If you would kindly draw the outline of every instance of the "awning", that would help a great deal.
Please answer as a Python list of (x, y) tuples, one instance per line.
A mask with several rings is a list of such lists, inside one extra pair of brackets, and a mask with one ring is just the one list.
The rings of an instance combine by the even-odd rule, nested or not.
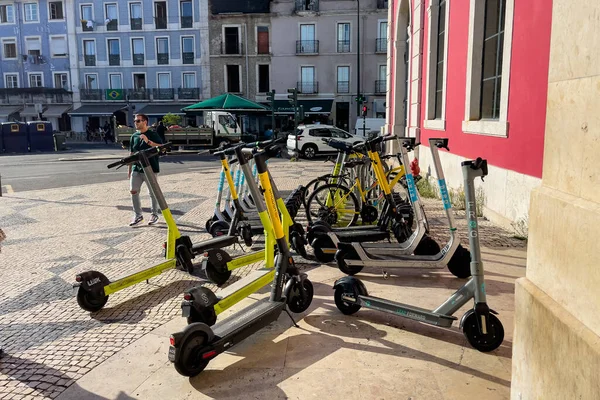
[(151, 116), (163, 116), (169, 113), (180, 115), (185, 115), (185, 112), (181, 111), (181, 109), (192, 104), (190, 103), (183, 104), (175, 103), (157, 103), (155, 104), (149, 104), (137, 111), (138, 113), (142, 113)]
[(112, 116), (114, 112), (115, 112), (127, 107), (126, 103), (112, 103), (89, 104), (83, 105), (67, 114), (74, 116)]
[[(306, 115), (315, 114), (330, 114), (332, 107), (333, 103), (333, 99), (314, 99), (310, 100), (298, 99), (298, 106), (303, 106), (304, 112)], [(294, 114), (294, 110), (292, 105), (286, 100), (275, 100), (275, 114)]]
[(48, 108), (43, 112), (43, 116), (47, 118), (61, 118), (64, 113), (71, 109), (72, 105), (68, 104), (63, 104), (61, 105), (55, 104), (51, 105), (48, 105)]
[(20, 116), (23, 117), (37, 117), (40, 115), (39, 114), (36, 110), (34, 105), (26, 105), (24, 109), (21, 111), (20, 112)]
[(7, 118), (12, 114), (17, 112), (21, 110), (23, 107), (19, 105), (20, 106), (8, 106), (0, 107), (0, 118)]

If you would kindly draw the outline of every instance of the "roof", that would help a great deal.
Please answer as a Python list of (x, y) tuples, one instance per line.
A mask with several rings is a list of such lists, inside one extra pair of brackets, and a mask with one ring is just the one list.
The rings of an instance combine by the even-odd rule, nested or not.
[(136, 112), (145, 114), (149, 116), (163, 116), (169, 113), (180, 115), (186, 115), (181, 109), (191, 105), (190, 103), (183, 104), (177, 103), (156, 103), (154, 104), (149, 104), (141, 108)]
[(43, 112), (43, 116), (47, 118), (53, 118), (51, 117), (59, 118), (65, 113), (72, 108), (72, 105), (68, 104), (50, 104), (46, 107), (48, 108)]
[(185, 109), (186, 112), (190, 112), (208, 110), (244, 111), (267, 111), (270, 109), (263, 105), (237, 95), (229, 93), (226, 93), (200, 102), (190, 106)]
[(8, 118), (11, 114), (15, 113), (21, 110), (24, 107), (21, 105), (14, 105), (12, 106), (1, 106), (0, 109), (0, 117), (4, 118)]
[(211, 11), (213, 15), (220, 14), (225, 14), (240, 13), (244, 14), (257, 13), (270, 13), (270, 0), (211, 0)]
[(114, 112), (115, 112), (127, 107), (125, 103), (112, 103), (105, 103), (87, 104), (80, 107), (68, 113), (69, 115), (74, 116), (112, 116)]

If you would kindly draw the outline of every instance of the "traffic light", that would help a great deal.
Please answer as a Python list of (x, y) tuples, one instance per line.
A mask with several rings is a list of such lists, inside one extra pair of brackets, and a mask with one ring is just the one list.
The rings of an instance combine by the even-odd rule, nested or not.
[(289, 88), (291, 89), (287, 89), (288, 95), (288, 99), (291, 105), (292, 104), (295, 108), (297, 105), (297, 89), (295, 88)]
[(366, 104), (363, 104), (361, 113), (362, 117), (366, 117), (367, 115), (367, 109), (368, 109)]
[(275, 99), (275, 90), (271, 90), (273, 91), (267, 92), (267, 101), (273, 104)]
[(303, 121), (305, 117), (304, 107), (305, 106), (301, 105), (297, 108), (298, 112), (298, 117), (299, 121)]

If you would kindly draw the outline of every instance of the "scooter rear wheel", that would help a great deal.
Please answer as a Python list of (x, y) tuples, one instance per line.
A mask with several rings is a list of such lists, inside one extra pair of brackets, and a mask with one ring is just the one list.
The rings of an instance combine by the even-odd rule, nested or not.
[(490, 313), (488, 315), (490, 328), (490, 332), (484, 335), (480, 333), (477, 314), (473, 312), (465, 320), (463, 326), (463, 333), (472, 347), (482, 352), (489, 352), (495, 350), (502, 344), (504, 337), (504, 329), (501, 322), (494, 314)]
[(87, 291), (80, 287), (77, 293), (77, 302), (80, 307), (85, 310), (91, 312), (95, 312), (101, 310), (106, 304), (108, 300), (108, 296), (105, 296), (104, 294)]
[(202, 350), (206, 345), (206, 338), (202, 331), (189, 336), (180, 346), (180, 355), (174, 363), (174, 367), (178, 373), (184, 376), (191, 377), (195, 376), (202, 372), (207, 366), (209, 361), (201, 359)]
[(224, 264), (220, 267), (216, 266), (209, 261), (208, 260), (206, 264), (205, 271), (207, 277), (210, 281), (218, 286), (222, 285), (227, 282), (231, 275), (232, 271), (228, 269), (226, 264)]
[(425, 235), (421, 240), (415, 249), (414, 252), (415, 255), (434, 255), (438, 254), (441, 250), (439, 245), (434, 239), (429, 236)]
[(211, 224), (211, 225), (208, 230), (208, 231), (213, 237), (217, 237), (225, 235), (227, 235), (229, 231), (229, 223), (228, 223), (224, 221), (216, 221)]
[(339, 250), (335, 253), (335, 259), (337, 263), (339, 270), (348, 275), (354, 275), (362, 271), (363, 267), (362, 265), (350, 266), (344, 261), (347, 259), (353, 259), (358, 260), (359, 258), (357, 253), (353, 249), (351, 252)]
[(361, 306), (357, 304), (349, 303), (343, 300), (342, 296), (344, 293), (344, 289), (341, 287), (337, 287), (335, 291), (334, 297), (335, 303), (337, 307), (343, 314), (348, 315), (354, 314), (360, 310)]
[(307, 252), (305, 246), (304, 240), (303, 239), (298, 232), (291, 232), (290, 235), (290, 242), (292, 249), (302, 257), (307, 260)]
[[(328, 236), (324, 235), (316, 238), (312, 243), (313, 251), (316, 258), (319, 262), (324, 263), (328, 263), (334, 261), (335, 251), (336, 246)], [(335, 249), (331, 252), (325, 252), (324, 249)]]
[[(290, 310), (294, 313), (302, 313), (308, 309), (312, 301), (314, 293), (314, 289), (311, 281), (306, 278), (303, 282), (302, 289), (298, 283), (294, 284), (290, 292), (287, 303)], [(304, 290), (306, 297), (303, 301), (301, 290)]]

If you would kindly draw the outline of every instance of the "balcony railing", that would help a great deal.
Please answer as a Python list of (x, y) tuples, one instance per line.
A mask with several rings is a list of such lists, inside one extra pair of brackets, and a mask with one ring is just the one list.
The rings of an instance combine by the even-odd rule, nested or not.
[(131, 18), (130, 21), (130, 29), (133, 30), (142, 30), (142, 26), (143, 22), (142, 23), (142, 18)]
[(318, 82), (297, 82), (297, 84), (298, 92), (302, 94), (313, 94), (318, 93)]
[(298, 40), (300, 41), (296, 41), (296, 54), (318, 54), (319, 50), (319, 41), (317, 40)]
[(376, 52), (379, 53), (386, 53), (387, 51), (387, 38), (377, 38), (376, 41)]
[(117, 31), (118, 29), (118, 20), (114, 19), (107, 23), (106, 28), (107, 31)]
[(89, 26), (88, 26), (87, 22), (89, 22), (86, 20), (81, 20), (81, 26), (83, 31), (86, 32), (93, 31), (93, 24)]
[(81, 101), (82, 100), (93, 101), (104, 100), (104, 93), (105, 91), (101, 89), (81, 89), (80, 94)]
[(337, 45), (337, 52), (340, 53), (345, 53), (350, 52), (350, 41), (348, 40), (338, 40)]
[(349, 81), (338, 81), (337, 84), (337, 92), (340, 93), (349, 93)]
[(125, 92), (126, 96), (129, 96), (129, 100), (131, 101), (138, 100), (150, 100), (150, 90), (146, 89), (127, 89)]
[(191, 16), (181, 16), (181, 28), (192, 28), (193, 26), (193, 17)]
[(169, 63), (169, 53), (158, 53), (157, 56), (157, 64), (160, 65), (168, 65)]
[(386, 93), (387, 89), (387, 81), (385, 80), (376, 80), (375, 83), (375, 93), (378, 94)]
[(173, 100), (174, 98), (174, 89), (172, 88), (161, 88), (157, 89), (152, 89), (153, 95), (154, 100)]
[(388, 0), (377, 0), (377, 8), (380, 9), (387, 9), (388, 7)]
[(84, 60), (85, 66), (95, 66), (96, 64), (96, 56), (94, 55), (84, 55)]
[(237, 55), (241, 55), (242, 53), (242, 47), (240, 43), (231, 41), (227, 41), (222, 43), (221, 50), (221, 54)]
[(9, 104), (16, 105), (42, 103), (72, 103), (72, 94), (64, 89), (41, 87), (35, 88), (18, 88), (0, 89), (0, 104)]
[(165, 17), (155, 17), (155, 29), (167, 29), (167, 18)]
[(120, 55), (118, 54), (111, 54), (113, 55), (109, 55), (109, 65), (112, 66), (119, 66), (120, 64)]
[(179, 100), (185, 99), (188, 100), (192, 100), (199, 99), (200, 97), (200, 89), (198, 88), (179, 88), (178, 91), (178, 96)]
[(133, 54), (133, 65), (144, 65), (144, 60), (145, 62), (144, 55), (144, 54)]
[(295, 3), (295, 12), (318, 12), (319, 10), (319, 0), (311, 0), (308, 4), (306, 0), (296, 0)]
[(182, 60), (183, 64), (194, 64), (194, 60), (195, 56), (194, 52), (183, 52), (182, 55)]

